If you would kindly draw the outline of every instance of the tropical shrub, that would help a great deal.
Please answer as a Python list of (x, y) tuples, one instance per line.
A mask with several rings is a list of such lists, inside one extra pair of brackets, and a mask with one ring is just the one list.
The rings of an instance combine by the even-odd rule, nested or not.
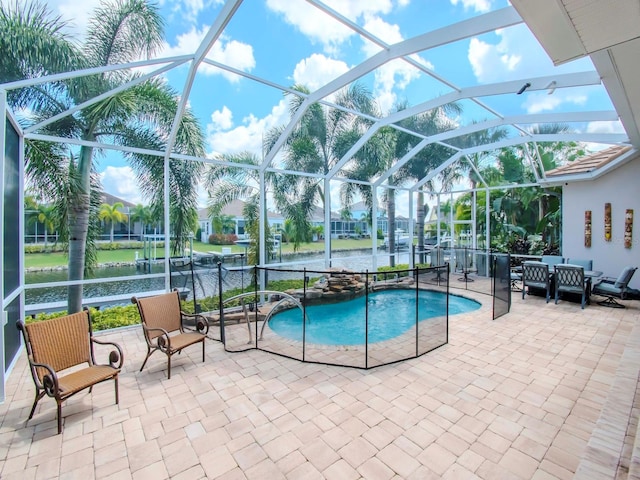
[[(137, 241), (123, 241), (121, 242), (100, 242), (96, 243), (96, 248), (99, 250), (109, 250), (132, 249), (142, 250), (144, 246), (143, 242)], [(61, 252), (65, 251), (63, 244), (50, 244), (45, 247), (43, 244), (27, 244), (24, 248), (25, 254), (42, 253)], [(157, 248), (164, 248), (164, 242), (157, 242), (156, 244)]]
[(214, 233), (209, 235), (208, 242), (209, 244), (218, 245), (234, 245), (236, 240), (238, 239), (237, 235), (233, 234), (224, 234)]
[[(408, 276), (409, 272), (409, 268), (410, 268), (408, 264), (398, 264), (394, 266), (384, 266), (378, 268), (378, 274), (383, 273), (384, 274), (395, 274), (395, 272), (399, 272), (399, 277), (403, 277)], [(430, 266), (427, 264), (416, 264), (416, 268), (427, 268)], [(392, 278), (394, 275), (388, 275), (384, 278)], [(379, 275), (378, 275), (378, 279), (381, 279)]]

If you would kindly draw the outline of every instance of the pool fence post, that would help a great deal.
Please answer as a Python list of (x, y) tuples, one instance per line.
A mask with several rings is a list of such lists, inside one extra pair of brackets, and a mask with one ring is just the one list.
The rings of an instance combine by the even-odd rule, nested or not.
[(302, 304), (303, 308), (302, 329), (302, 339), (303, 343), (302, 348), (303, 348), (302, 355), (302, 360), (304, 363), (306, 356), (306, 297), (306, 289), (308, 281), (306, 266), (303, 270), (303, 293)]
[(241, 262), (241, 293), (244, 293), (244, 253), (242, 253), (240, 254)]
[[(256, 332), (255, 347), (259, 349), (258, 340), (259, 337), (258, 334), (258, 285), (257, 281), (258, 277), (257, 272), (253, 275), (254, 281), (254, 296), (253, 300), (255, 305), (254, 312), (255, 310), (255, 328)], [(257, 265), (253, 268), (257, 270), (257, 266)], [(265, 323), (267, 317), (265, 315)], [(244, 293), (244, 288), (241, 292)]]
[(220, 331), (220, 339), (226, 350), (226, 344), (224, 322), (223, 300), (222, 291), (222, 263), (218, 261), (217, 267), (218, 265), (218, 281), (219, 309)]
[(365, 272), (366, 279), (365, 288), (365, 369), (368, 369), (368, 312), (369, 280), (369, 274), (368, 269)]
[(449, 331), (449, 306), (450, 284), (450, 270), (451, 268), (450, 263), (447, 263), (447, 270), (446, 301), (446, 343), (448, 343)]
[(415, 316), (416, 324), (416, 357), (420, 356), (419, 355), (419, 287), (418, 283), (419, 279), (419, 267), (415, 267), (414, 272), (414, 278), (416, 286)]

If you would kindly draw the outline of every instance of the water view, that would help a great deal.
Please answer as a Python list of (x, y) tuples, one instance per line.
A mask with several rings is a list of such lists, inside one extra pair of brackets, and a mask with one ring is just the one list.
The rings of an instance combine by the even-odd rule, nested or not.
[[(92, 278), (100, 279), (119, 278), (116, 281), (84, 285), (83, 298), (132, 295), (144, 292), (163, 290), (165, 285), (164, 277), (149, 278), (148, 273), (138, 269), (134, 265), (96, 268)], [(67, 286), (55, 286), (29, 289), (29, 285), (56, 282), (63, 282), (67, 280), (67, 270), (51, 270), (47, 271), (27, 272), (25, 276), (26, 283), (25, 302), (27, 306), (45, 303), (67, 301)], [(217, 294), (218, 290), (218, 274), (216, 265), (206, 267), (196, 266), (194, 282), (186, 272), (172, 272), (172, 286), (183, 289), (187, 293), (187, 299), (193, 299), (193, 291), (200, 298)], [(354, 271), (372, 270), (372, 258), (368, 250), (335, 252), (331, 266), (345, 268)], [(222, 286), (223, 290), (248, 286), (250, 282), (250, 268), (237, 261), (224, 263)], [(294, 254), (282, 259), (287, 262), (294, 262), (290, 265), (275, 267), (285, 270), (324, 270), (324, 257), (319, 254)], [(270, 279), (294, 279), (304, 277), (300, 272), (271, 272)], [(379, 254), (378, 259), (378, 266), (385, 266), (389, 264), (388, 254)], [(409, 251), (400, 252), (397, 263), (409, 263)], [(152, 266), (151, 274), (161, 274), (165, 271), (163, 263)], [(118, 303), (124, 305), (131, 303), (127, 297)], [(131, 277), (125, 280), (118, 277)]]

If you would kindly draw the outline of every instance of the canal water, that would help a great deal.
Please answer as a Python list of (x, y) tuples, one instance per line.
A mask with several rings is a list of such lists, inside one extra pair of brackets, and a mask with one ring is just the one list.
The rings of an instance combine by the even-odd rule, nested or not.
[[(128, 279), (101, 283), (83, 285), (83, 298), (137, 294), (148, 291), (164, 290), (165, 278), (149, 278), (146, 273), (132, 265), (122, 266), (95, 268), (92, 278), (104, 279), (122, 277)], [(25, 304), (30, 305), (67, 300), (67, 286), (48, 286), (44, 288), (30, 288), (28, 285), (67, 281), (67, 270), (27, 272), (25, 278), (27, 286), (25, 294)], [(189, 273), (174, 271), (172, 275), (172, 286), (184, 289), (189, 292), (187, 299), (192, 299), (195, 287), (196, 297), (217, 295), (219, 286), (217, 265), (208, 266), (195, 266), (195, 278), (193, 282)], [(295, 254), (282, 259), (288, 265), (273, 266), (282, 272), (269, 272), (269, 279), (304, 279), (304, 273), (288, 271), (303, 269), (321, 271), (325, 270), (323, 255)], [(372, 257), (369, 250), (353, 251), (334, 252), (331, 263), (333, 267), (362, 272), (373, 269)], [(250, 283), (250, 267), (243, 266), (240, 262), (225, 262), (223, 268), (222, 289), (226, 290), (239, 287), (247, 287)], [(409, 263), (409, 251), (401, 251), (398, 255), (396, 263)], [(378, 255), (377, 266), (385, 266), (389, 264), (389, 256), (383, 253)], [(152, 273), (164, 273), (164, 264), (152, 266)], [(123, 305), (130, 302), (122, 301)]]

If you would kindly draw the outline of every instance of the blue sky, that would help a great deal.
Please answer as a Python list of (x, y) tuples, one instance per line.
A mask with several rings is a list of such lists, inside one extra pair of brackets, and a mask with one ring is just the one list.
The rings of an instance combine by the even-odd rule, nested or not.
[[(245, 0), (207, 57), (286, 87), (297, 83), (306, 85), (313, 90), (345, 72), (380, 49), (303, 0)], [(203, 64), (200, 69), (189, 98), (189, 104), (206, 130), (208, 154), (227, 153), (247, 150), (259, 153), (263, 132), (272, 127), (285, 124), (289, 117), (286, 102), (281, 91)], [(526, 26), (520, 25), (420, 53), (416, 59), (459, 87), (568, 72), (594, 70), (589, 60), (580, 60), (555, 68)], [(333, 0), (324, 2), (328, 6), (390, 44), (494, 10), (508, 6), (507, 0)], [(216, 0), (164, 0), (158, 4), (166, 23), (166, 43), (158, 58), (194, 52), (224, 3)], [(452, 90), (404, 62), (397, 60), (375, 70), (361, 80), (374, 94), (382, 111), (387, 113), (397, 101), (407, 101), (411, 106)], [(551, 95), (541, 92), (487, 98), (484, 102), (504, 115), (582, 110), (610, 110), (612, 106), (602, 87), (558, 90)], [(119, 156), (110, 154), (98, 164), (105, 190), (135, 203), (144, 202), (135, 184), (132, 172)], [(99, 4), (99, 0), (56, 0), (47, 2), (52, 10), (72, 22), (74, 34), (82, 38), (92, 10)], [(470, 102), (463, 102), (464, 113), (457, 120), (461, 125), (493, 117)], [(168, 82), (181, 93), (188, 67), (182, 67), (165, 74)], [(597, 124), (576, 124), (574, 128), (583, 131), (621, 131), (620, 125), (601, 122)]]

